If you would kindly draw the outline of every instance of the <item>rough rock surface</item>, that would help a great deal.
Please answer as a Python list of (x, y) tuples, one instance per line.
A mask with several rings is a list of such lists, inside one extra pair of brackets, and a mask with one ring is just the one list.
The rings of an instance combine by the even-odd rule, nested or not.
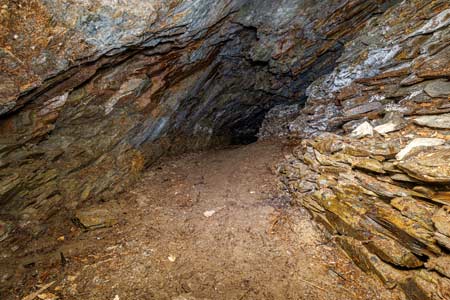
[[(406, 160), (399, 162), (391, 151), (384, 151), (396, 144), (406, 147), (407, 141), (405, 136), (414, 132), (431, 135), (436, 132), (410, 126), (401, 131), (382, 136), (356, 138), (325, 133), (314, 138), (304, 140), (287, 157), (287, 161), (278, 168), (284, 187), (298, 203), (308, 209), (316, 221), (333, 234), (337, 242), (362, 269), (373, 273), (390, 286), (401, 285), (407, 295), (414, 295), (419, 288), (428, 297), (419, 299), (438, 299), (438, 295), (450, 296), (450, 279), (445, 271), (439, 271), (444, 278), (432, 273), (416, 272), (417, 268), (423, 266), (423, 261), (429, 261), (425, 265), (429, 271), (443, 269), (437, 262), (445, 263), (449, 260), (450, 222), (449, 206), (441, 205), (450, 203), (449, 192), (450, 188), (445, 180), (437, 176), (444, 176), (440, 170), (450, 167), (450, 158), (433, 156), (436, 152), (444, 151), (448, 152), (448, 148), (423, 149)], [(433, 281), (440, 284), (433, 285), (417, 282), (419, 274), (434, 277)], [(423, 157), (429, 157), (434, 165), (428, 169)], [(414, 167), (414, 174), (402, 166), (405, 162)], [(442, 133), (449, 142), (450, 133)], [(436, 184), (432, 186), (427, 185), (430, 181)]]
[[(377, 120), (374, 125), (381, 125), (379, 119), (389, 113), (397, 113), (405, 116), (443, 114), (450, 111), (449, 100), (449, 66), (450, 48), (449, 44), (450, 32), (450, 4), (446, 1), (420, 1), (412, 0), (399, 3), (380, 16), (371, 19), (357, 37), (347, 43), (335, 69), (309, 86), (307, 90), (308, 99), (304, 109), (299, 111), (287, 124), (273, 126), (282, 129), (281, 134), (299, 137), (308, 137), (326, 131), (348, 132), (366, 120)], [(420, 119), (419, 122), (435, 123), (440, 119), (436, 116)], [(442, 125), (437, 128), (445, 128), (445, 114), (442, 118)], [(263, 131), (260, 135), (264, 136), (274, 134)], [(262, 128), (271, 128), (270, 123)]]
[(308, 89), (308, 99), (305, 108), (296, 113), (290, 112), (288, 123), (272, 123), (268, 118), (264, 123), (262, 135), (278, 134), (302, 139), (279, 168), (282, 185), (299, 204), (307, 208), (315, 220), (332, 234), (337, 242), (361, 268), (378, 276), (389, 286), (400, 286), (410, 299), (450, 299), (450, 279), (447, 271), (450, 246), (450, 214), (449, 157), (450, 133), (446, 125), (450, 108), (449, 74), (450, 60), (450, 3), (446, 1), (411, 1), (402, 2), (369, 22), (356, 38), (347, 44), (336, 68), (329, 74), (314, 82)]
[(357, 33), (371, 16), (381, 13), (396, 1), (330, 0), (325, 1), (285, 0), (275, 5), (273, 1), (211, 0), (180, 1), (134, 0), (125, 2), (108, 0), (74, 1), (21, 0), (8, 2), (1, 7), (0, 30), (0, 202), (3, 210), (15, 219), (18, 215), (25, 225), (31, 220), (43, 220), (64, 208), (71, 209), (88, 200), (110, 198), (134, 181), (142, 169), (162, 155), (228, 142), (239, 142), (255, 134), (264, 114), (276, 104), (303, 100), (305, 88), (315, 79), (331, 70), (345, 43)]
[[(29, 231), (36, 235), (46, 230), (45, 220), (64, 209), (72, 210), (86, 202), (111, 198), (134, 182), (144, 168), (163, 155), (225, 143), (244, 142), (253, 137), (262, 121), (261, 137), (279, 135), (304, 139), (279, 169), (285, 187), (299, 203), (307, 208), (316, 220), (334, 235), (336, 241), (362, 269), (377, 275), (389, 286), (399, 285), (411, 299), (450, 299), (450, 280), (446, 269), (450, 247), (449, 213), (450, 189), (448, 114), (450, 110), (450, 2), (446, 0), (389, 1), (385, 0), (286, 0), (274, 2), (269, 0), (178, 0), (82, 1), (18, 0), (2, 4), (0, 14), (0, 241), (15, 231)], [(76, 217), (83, 226), (108, 226), (112, 221), (106, 212), (99, 212), (101, 216)]]

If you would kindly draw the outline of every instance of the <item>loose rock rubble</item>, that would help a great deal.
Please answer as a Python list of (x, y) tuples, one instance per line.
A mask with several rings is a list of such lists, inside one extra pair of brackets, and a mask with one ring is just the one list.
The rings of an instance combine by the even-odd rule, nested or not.
[[(372, 137), (354, 138), (349, 135), (341, 136), (329, 133), (322, 134), (315, 138), (303, 140), (287, 158), (287, 162), (278, 168), (283, 183), (296, 202), (307, 208), (317, 222), (321, 224), (333, 234), (337, 243), (349, 254), (362, 269), (372, 272), (389, 285), (399, 284), (411, 298), (418, 291), (428, 296), (419, 299), (437, 299), (438, 295), (450, 296), (450, 277), (446, 269), (449, 260), (450, 224), (450, 132), (439, 132), (445, 142), (441, 145), (415, 148), (399, 160), (396, 155), (408, 146), (418, 134), (431, 136), (438, 133), (434, 130), (421, 128), (411, 123), (404, 130), (385, 135), (376, 134)], [(438, 270), (439, 275), (431, 270)]]
[[(450, 64), (450, 3), (446, 1), (404, 1), (372, 22), (383, 26), (366, 26), (359, 37), (347, 45), (338, 67), (329, 75), (313, 83), (309, 89), (309, 98), (305, 107), (286, 124), (275, 123), (272, 127), (284, 130), (282, 134), (294, 139), (303, 138), (280, 166), (279, 171), (282, 187), (288, 191), (297, 203), (307, 208), (315, 220), (333, 235), (334, 239), (363, 270), (375, 274), (390, 287), (399, 286), (410, 299), (450, 299), (449, 255), (450, 251), (450, 128), (449, 124), (450, 94), (449, 68)], [(271, 128), (270, 120), (265, 120), (265, 128)]]

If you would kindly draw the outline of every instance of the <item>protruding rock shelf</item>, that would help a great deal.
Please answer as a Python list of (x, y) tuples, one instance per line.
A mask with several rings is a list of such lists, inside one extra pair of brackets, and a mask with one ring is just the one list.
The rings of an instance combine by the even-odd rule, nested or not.
[[(333, 236), (335, 240), (361, 268), (376, 275), (388, 285), (401, 287), (409, 299), (419, 300), (434, 299), (450, 299), (449, 255), (450, 251), (450, 129), (448, 115), (450, 108), (450, 42), (450, 3), (446, 1), (405, 1), (370, 22), (353, 41), (348, 44), (334, 71), (313, 83), (309, 88), (309, 97), (304, 109), (296, 113), (287, 109), (291, 116), (282, 122), (266, 119), (261, 135), (278, 134), (294, 138), (305, 137), (279, 168), (280, 177), (284, 188)], [(277, 113), (282, 115), (282, 108), (277, 108)]]

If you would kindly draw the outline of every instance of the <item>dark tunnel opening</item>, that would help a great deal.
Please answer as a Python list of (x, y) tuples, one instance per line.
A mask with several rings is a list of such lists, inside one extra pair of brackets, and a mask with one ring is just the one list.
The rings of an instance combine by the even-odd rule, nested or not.
[(230, 128), (230, 132), (231, 136), (230, 143), (232, 145), (246, 145), (254, 143), (258, 141), (258, 134), (265, 117), (269, 109), (264, 109), (256, 112), (248, 116), (244, 119), (237, 122)]

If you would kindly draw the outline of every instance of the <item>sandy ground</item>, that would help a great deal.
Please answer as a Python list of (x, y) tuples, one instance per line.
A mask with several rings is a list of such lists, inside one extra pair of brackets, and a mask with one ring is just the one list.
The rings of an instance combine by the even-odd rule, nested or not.
[(30, 239), (15, 237), (15, 244), (28, 243), (18, 249), (10, 244), (2, 250), (0, 265), (2, 271), (0, 299), (21, 299), (43, 285), (55, 281), (40, 298), (52, 300), (53, 294), (61, 299), (171, 299), (175, 300), (212, 299), (349, 299), (404, 299), (398, 291), (386, 289), (377, 279), (360, 271), (314, 224), (307, 213), (299, 207), (290, 207), (288, 198), (277, 193), (274, 165), (282, 159), (281, 146), (269, 143), (258, 143), (246, 146), (186, 155), (163, 161), (146, 172), (138, 185), (114, 201), (91, 206), (106, 208), (118, 216), (120, 222), (112, 227), (85, 232), (74, 226), (68, 217), (51, 226), (44, 237)]

